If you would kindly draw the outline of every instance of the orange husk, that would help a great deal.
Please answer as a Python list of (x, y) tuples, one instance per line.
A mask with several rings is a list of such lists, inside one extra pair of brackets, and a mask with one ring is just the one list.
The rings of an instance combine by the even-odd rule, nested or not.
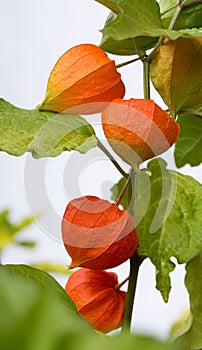
[(39, 107), (40, 110), (45, 110), (57, 112), (62, 112), (80, 114), (90, 114), (100, 112), (106, 107), (106, 103), (118, 97), (122, 98), (125, 93), (125, 88), (120, 75), (117, 71), (114, 61), (111, 60), (102, 49), (92, 44), (80, 44), (66, 51), (58, 60), (53, 68), (49, 77), (45, 99)]
[(139, 242), (137, 234), (134, 228), (134, 218), (124, 210), (120, 210), (116, 204), (107, 201), (93, 196), (85, 196), (71, 201), (67, 206), (62, 221), (62, 236), (65, 247), (72, 260), (69, 268), (78, 267), (86, 267), (99, 270), (102, 270), (114, 267), (119, 265), (130, 258), (139, 246)]
[(94, 328), (105, 333), (107, 333), (121, 326), (126, 295), (126, 292), (114, 288), (118, 283), (118, 278), (115, 273), (103, 271), (99, 271), (83, 268), (73, 273), (69, 278), (65, 287), (65, 290), (75, 303), (80, 314)]
[(135, 167), (137, 167), (139, 164), (164, 152), (171, 147), (178, 137), (180, 128), (178, 123), (173, 120), (167, 112), (162, 110), (153, 100), (137, 99), (124, 100), (120, 99), (114, 99), (102, 113), (102, 124), (105, 135), (112, 148), (123, 160)]

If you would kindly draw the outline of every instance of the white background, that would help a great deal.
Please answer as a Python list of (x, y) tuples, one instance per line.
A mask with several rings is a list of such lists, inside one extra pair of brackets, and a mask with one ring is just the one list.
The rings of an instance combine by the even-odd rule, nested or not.
[[(110, 188), (121, 176), (100, 151), (92, 150), (87, 155), (83, 156), (75, 152), (65, 153), (53, 159), (34, 160), (29, 154), (18, 158), (0, 152), (0, 210), (10, 207), (12, 220), (17, 221), (26, 215), (41, 213), (41, 217), (27, 230), (22, 233), (21, 237), (37, 240), (37, 248), (33, 250), (10, 247), (3, 254), (3, 263), (26, 263), (48, 261), (67, 265), (70, 261), (61, 242), (60, 222), (67, 202), (72, 198), (87, 194), (91, 194), (110, 199)], [(90, 43), (99, 44), (101, 37), (99, 30), (103, 27), (108, 11), (104, 7), (92, 0), (39, 0), (31, 1), (21, 0), (15, 1), (11, 0), (1, 1), (0, 24), (0, 45), (1, 49), (0, 64), (0, 96), (19, 107), (32, 109), (41, 102), (45, 94), (46, 84), (50, 71), (57, 60), (67, 49), (80, 43)], [(155, 269), (149, 261), (145, 261), (141, 267), (137, 290), (137, 295), (134, 314), (133, 327), (136, 332), (145, 332), (161, 337), (167, 337), (171, 325), (186, 310), (188, 303), (188, 297), (183, 285), (184, 272), (183, 267), (178, 267), (172, 275), (172, 290), (168, 305), (163, 302), (159, 292), (155, 288)], [(127, 91), (125, 98), (136, 97), (142, 97), (142, 86), (141, 79), (142, 67), (137, 63), (120, 69)], [(187, 166), (179, 170), (193, 176), (201, 182), (200, 169)], [(121, 281), (128, 272), (128, 262), (116, 269)], [(170, 168), (175, 168), (171, 150), (162, 156), (167, 160)], [(99, 117), (88, 117), (102, 137), (99, 122)], [(59, 282), (64, 286), (67, 276), (56, 276)], [(154, 91), (152, 97), (163, 107), (161, 100)], [(129, 58), (111, 56), (118, 63)]]

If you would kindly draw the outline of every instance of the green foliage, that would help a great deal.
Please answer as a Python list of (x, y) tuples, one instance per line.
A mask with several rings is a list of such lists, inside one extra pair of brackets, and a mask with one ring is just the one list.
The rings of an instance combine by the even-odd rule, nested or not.
[[(202, 3), (197, 3), (199, 4), (195, 4), (190, 7), (185, 7), (180, 14), (177, 20), (175, 27), (176, 30), (187, 28), (200, 28), (202, 23), (201, 19), (202, 7)], [(162, 15), (162, 21), (164, 28), (168, 28), (171, 22), (173, 16), (176, 10), (177, 6), (178, 1), (176, 0), (161, 0), (159, 4)], [(191, 4), (192, 0), (191, 1), (187, 1), (186, 5)], [(176, 5), (176, 7), (172, 9), (172, 7)]]
[[(140, 253), (149, 257), (156, 267), (157, 273), (157, 288), (160, 290), (165, 301), (168, 300), (170, 289), (170, 280), (169, 275), (173, 270), (175, 266), (170, 260), (171, 257), (176, 257), (179, 263), (186, 263), (199, 253), (202, 248), (202, 238), (200, 230), (202, 223), (202, 219), (200, 213), (202, 209), (202, 204), (201, 200), (202, 194), (202, 186), (195, 180), (192, 177), (183, 175), (174, 171), (169, 171), (166, 167), (166, 162), (159, 158), (149, 162), (148, 167), (148, 173), (142, 172), (136, 175), (136, 181), (134, 185), (135, 197), (135, 222), (140, 241)], [(115, 199), (115, 191), (121, 191), (123, 179), (112, 189), (112, 198)], [(120, 203), (127, 209), (128, 205), (125, 199)]]
[[(54, 287), (54, 283), (46, 285), (47, 280), (45, 276), (44, 283), (38, 284), (38, 280), (30, 280), (28, 272), (20, 276), (17, 271), (12, 269), (12, 275), (6, 266), (1, 266), (0, 271), (0, 298), (1, 302), (0, 325), (0, 348), (4, 350), (40, 350), (76, 350), (80, 349), (85, 350), (104, 350), (132, 350), (135, 348), (143, 350), (170, 350), (174, 348), (169, 344), (150, 338), (132, 335), (108, 337), (102, 336), (92, 330), (76, 313), (72, 312), (72, 307), (67, 300), (61, 299), (56, 286), (55, 293), (50, 292)], [(39, 271), (35, 271), (37, 275)]]
[[(112, 38), (105, 35), (103, 35), (102, 42), (101, 40), (100, 46), (103, 50), (109, 52), (113, 54), (122, 55), (133, 55), (137, 53), (133, 43), (132, 38), (129, 38), (121, 40), (116, 40)], [(136, 40), (137, 40), (137, 44), (141, 50), (146, 50), (152, 48), (156, 44), (158, 39), (157, 38), (145, 37), (137, 37)], [(108, 17), (106, 21), (105, 26), (106, 26), (110, 25), (111, 21), (112, 23), (116, 17), (116, 15), (112, 12), (111, 12)]]
[(119, 5), (121, 12), (117, 14), (114, 18), (114, 20), (107, 23), (102, 30), (103, 34), (116, 40), (120, 40), (128, 38), (136, 37), (144, 34), (155, 28), (160, 28), (162, 27), (160, 15), (160, 11), (158, 3), (154, 0), (150, 0), (149, 2), (146, 0), (141, 1), (137, 0), (124, 0), (119, 3)]
[(202, 118), (198, 116), (192, 115), (180, 115), (178, 118), (178, 122), (180, 125), (180, 136), (177, 141), (175, 145), (175, 159), (177, 167), (180, 168), (186, 164), (190, 164), (191, 166), (195, 166), (199, 165), (202, 161)]
[(17, 236), (20, 232), (31, 224), (33, 223), (34, 219), (33, 217), (27, 217), (23, 219), (17, 224), (12, 223), (9, 216), (10, 214), (9, 210), (5, 210), (2, 212), (0, 212), (0, 251), (4, 249), (7, 245), (12, 244), (22, 245), (31, 248), (35, 246), (35, 243), (30, 241), (20, 241)]
[(49, 156), (58, 156), (63, 151), (77, 150), (82, 153), (86, 152), (91, 148), (96, 146), (96, 138), (92, 127), (82, 118), (80, 116), (63, 114), (59, 114), (48, 112), (41, 112), (37, 110), (26, 110), (16, 107), (0, 98), (0, 130), (1, 134), (0, 143), (0, 150), (4, 151), (12, 155), (19, 156), (26, 152), (32, 152), (33, 157), (38, 158)]
[(120, 11), (119, 2), (120, 4), (122, 0), (94, 0), (108, 8), (115, 13), (120, 13)]
[(65, 303), (67, 303), (69, 309), (75, 312), (77, 312), (74, 304), (65, 291), (60, 285), (60, 284), (56, 282), (54, 278), (45, 272), (41, 270), (34, 268), (31, 267), (27, 265), (20, 265), (22, 264), (15, 265), (10, 264), (6, 265), (0, 265), (0, 268), (4, 270), (6, 269), (13, 277), (17, 276), (21, 276), (22, 277), (28, 281), (35, 283), (35, 284), (44, 288), (52, 293), (56, 293)]
[(48, 262), (42, 262), (38, 263), (34, 263), (30, 265), (33, 267), (47, 272), (63, 274), (67, 275), (71, 275), (73, 271), (72, 270), (68, 270), (66, 266), (59, 264), (52, 263)]
[(54, 283), (46, 288), (46, 284), (43, 286), (35, 283), (29, 279), (27, 275), (23, 277), (14, 272), (11, 274), (8, 272), (7, 267), (1, 266), (0, 273), (0, 282), (1, 286), (0, 291), (1, 308), (0, 319), (0, 349), (9, 350), (13, 349), (18, 350), (35, 350), (42, 349), (44, 350), (69, 349), (71, 345), (73, 349), (78, 340), (82, 343), (82, 336), (85, 337), (92, 333), (88, 326), (83, 322), (77, 314), (73, 313), (70, 305), (67, 300), (61, 299), (57, 292), (57, 288), (55, 293), (49, 290), (50, 286), (54, 290)]
[(186, 266), (186, 274), (185, 283), (189, 293), (190, 299), (190, 303), (191, 317), (187, 320), (189, 320), (189, 327), (185, 329), (183, 333), (175, 341), (179, 348), (184, 350), (201, 349), (202, 347), (202, 297), (201, 299), (202, 283), (201, 275), (202, 267), (202, 254), (200, 254), (190, 261)]
[[(168, 30), (169, 25), (176, 10), (176, 7), (168, 11), (171, 8), (176, 4), (177, 0), (161, 0), (159, 9), (155, 1), (148, 2), (128, 1), (106, 1), (104, 0), (99, 2), (112, 10), (107, 19), (103, 31), (103, 36), (100, 45), (102, 49), (113, 54), (122, 55), (132, 55), (137, 53), (131, 38), (136, 37), (138, 47), (142, 50), (145, 51), (155, 46), (160, 36), (169, 38), (175, 40), (179, 37), (202, 37), (201, 24), (201, 16), (202, 4), (197, 4), (192, 7), (183, 9), (179, 16), (175, 26), (175, 30)], [(152, 10), (148, 13), (144, 9), (149, 7)], [(130, 15), (132, 10), (133, 16)], [(160, 9), (161, 11), (162, 15), (160, 15)], [(149, 23), (150, 23), (150, 27), (148, 28)], [(145, 15), (139, 15), (140, 13)]]
[[(186, 29), (177, 30), (173, 30), (165, 29), (162, 24), (160, 11), (159, 4), (154, 0), (147, 1), (147, 0), (140, 1), (136, 0), (123, 0), (118, 5), (121, 10), (118, 14), (112, 14), (110, 18), (106, 22), (104, 27), (102, 31), (103, 35), (102, 41), (101, 45), (106, 42), (108, 43), (107, 49), (109, 49), (110, 43), (110, 39), (112, 39), (119, 42), (118, 48), (119, 48), (121, 40), (142, 36), (151, 37), (167, 37), (171, 39), (171, 40), (175, 40), (180, 37), (186, 37), (184, 38), (195, 37), (202, 37), (202, 28), (190, 28), (184, 27), (184, 24), (181, 26)], [(115, 50), (115, 43), (116, 42), (112, 41), (112, 47), (113, 53), (118, 53)], [(126, 41), (125, 45), (130, 48), (131, 44), (131, 41)], [(144, 47), (148, 46), (143, 44), (144, 41), (145, 40), (141, 39), (143, 48)]]
[[(104, 347), (96, 347), (93, 349), (104, 350), (134, 350), (138, 349), (139, 350), (174, 350), (174, 346), (165, 342), (154, 339), (150, 337), (139, 336), (133, 335), (126, 335), (122, 334), (124, 335), (120, 335), (112, 337), (108, 337), (106, 341), (102, 346), (104, 345)], [(90, 349), (87, 350), (91, 350), (91, 347)]]

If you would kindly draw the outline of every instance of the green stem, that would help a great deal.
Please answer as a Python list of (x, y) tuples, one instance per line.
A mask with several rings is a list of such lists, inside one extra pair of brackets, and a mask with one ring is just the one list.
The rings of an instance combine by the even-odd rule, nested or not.
[(128, 277), (124, 279), (121, 283), (117, 283), (114, 288), (114, 290), (119, 290), (129, 279), (129, 275)]
[[(135, 252), (135, 253), (130, 259), (130, 270), (129, 281), (126, 299), (124, 311), (124, 314), (122, 328), (122, 332), (130, 332), (132, 315), (134, 302), (136, 288), (137, 282), (138, 274), (140, 263), (139, 257), (137, 252)], [(134, 217), (134, 213), (135, 191), (135, 180), (136, 174), (135, 170), (131, 167), (130, 177), (132, 185), (132, 189), (130, 205), (128, 210), (130, 214)]]
[[(180, 3), (178, 3), (177, 8), (174, 14), (168, 29), (171, 30), (173, 30), (175, 26), (179, 16), (181, 12), (184, 8), (186, 5), (186, 1), (188, 0), (185, 0)], [(163, 42), (165, 38), (161, 37), (160, 37), (156, 45), (150, 54), (148, 55), (147, 60), (149, 63), (153, 59), (157, 52), (159, 48)]]
[(138, 254), (137, 252), (131, 257), (130, 262), (130, 272), (128, 288), (126, 299), (126, 301), (124, 311), (123, 323), (122, 328), (122, 332), (130, 332), (131, 327), (131, 323), (133, 308), (135, 295), (137, 282), (138, 275), (140, 263)]
[(176, 4), (170, 7), (170, 8), (165, 11), (161, 13), (161, 17), (162, 16), (174, 9), (180, 5)]
[(141, 58), (141, 61), (144, 61), (145, 57), (145, 52), (143, 53), (139, 47), (138, 43), (137, 42), (136, 38), (132, 38), (133, 45), (137, 54), (139, 57), (140, 60)]
[(97, 145), (105, 154), (111, 161), (117, 169), (123, 176), (127, 178), (128, 176), (128, 175), (121, 167), (115, 159), (102, 143), (97, 137)]
[(143, 72), (144, 94), (144, 98), (149, 100), (150, 98), (150, 62), (146, 60), (146, 61), (143, 62), (144, 71)]
[(147, 59), (148, 63), (149, 61), (150, 63), (156, 54), (158, 50), (162, 43), (163, 43), (164, 39), (163, 37), (160, 37), (156, 45), (150, 54), (148, 55)]
[(116, 65), (116, 68), (120, 68), (124, 66), (128, 65), (141, 59), (139, 57), (122, 63)]
[(182, 5), (183, 9), (189, 8), (195, 5), (200, 4), (202, 3), (202, 1), (200, 0), (194, 0), (191, 2), (186, 4), (186, 2), (183, 6)]
[(174, 14), (168, 29), (173, 30), (176, 24), (178, 18), (182, 10), (182, 5), (178, 4), (180, 5), (178, 6), (175, 13)]

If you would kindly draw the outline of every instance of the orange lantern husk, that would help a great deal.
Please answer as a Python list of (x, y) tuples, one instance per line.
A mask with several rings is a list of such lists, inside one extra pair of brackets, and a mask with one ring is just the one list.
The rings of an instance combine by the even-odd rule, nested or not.
[(102, 49), (95, 45), (91, 44), (80, 44), (70, 49), (61, 56), (53, 68), (49, 77), (45, 99), (38, 108), (41, 110), (46, 110), (56, 112), (61, 112), (79, 114), (90, 114), (100, 112), (106, 107), (106, 104), (115, 98), (122, 98), (125, 93), (125, 88), (121, 79), (121, 75), (117, 72), (115, 64), (106, 54)]
[(80, 266), (98, 270), (103, 270), (115, 267), (121, 264), (130, 258), (137, 249), (139, 245), (138, 237), (134, 227), (134, 218), (124, 210), (120, 210), (116, 204), (107, 201), (94, 196), (86, 196), (72, 200), (67, 206), (62, 221), (62, 235), (65, 248), (72, 259), (69, 269)]
[(112, 272), (100, 271), (83, 268), (71, 274), (68, 280), (65, 289), (68, 294), (74, 302), (80, 314), (92, 327), (104, 333), (107, 333), (121, 326), (125, 301), (126, 297), (126, 292), (118, 290), (116, 287), (118, 283), (118, 278), (116, 274)]
[(139, 166), (139, 164), (164, 152), (169, 149), (178, 138), (180, 129), (179, 124), (172, 119), (168, 113), (160, 108), (153, 100), (137, 99), (130, 98), (130, 100), (114, 99), (102, 113), (102, 124), (105, 135), (113, 150), (125, 161), (135, 168)]

